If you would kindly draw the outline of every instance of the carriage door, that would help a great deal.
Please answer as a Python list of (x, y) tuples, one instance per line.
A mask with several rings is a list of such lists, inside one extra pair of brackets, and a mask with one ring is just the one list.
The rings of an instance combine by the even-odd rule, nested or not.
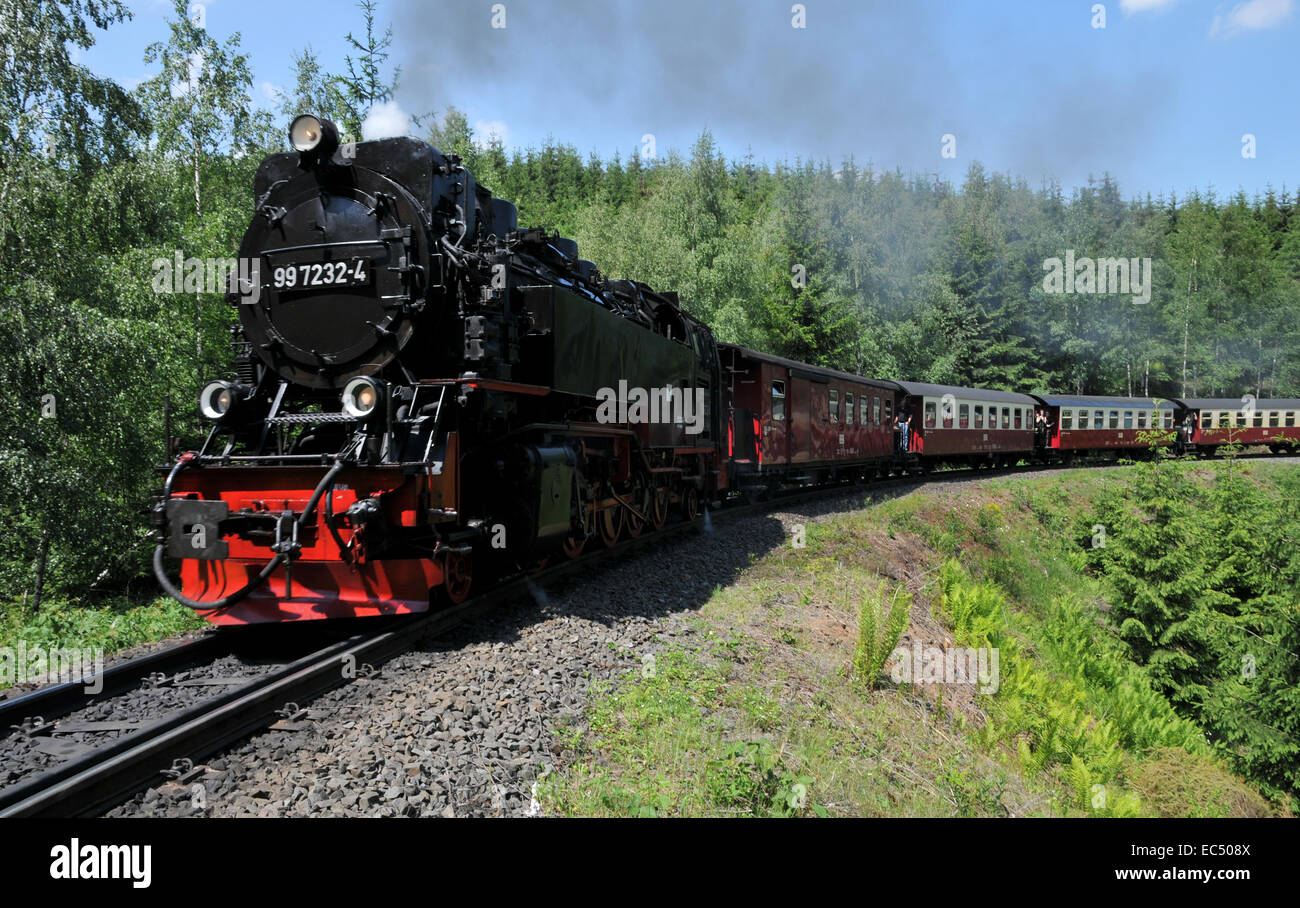
[(815, 385), (805, 377), (797, 377), (792, 374), (788, 383), (787, 396), (788, 454), (790, 463), (805, 463), (812, 460), (813, 442), (813, 390), (815, 386), (823, 396), (821, 419), (825, 420), (825, 385)]
[(759, 371), (762, 378), (760, 385), (764, 399), (761, 406), (763, 417), (762, 460), (764, 465), (787, 464), (790, 455), (789, 444), (791, 409), (790, 404), (790, 386), (788, 370), (784, 368), (762, 366)]

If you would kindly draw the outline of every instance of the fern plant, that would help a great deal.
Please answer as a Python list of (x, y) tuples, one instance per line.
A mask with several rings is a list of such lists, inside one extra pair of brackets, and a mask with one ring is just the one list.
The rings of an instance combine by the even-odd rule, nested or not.
[(883, 602), (882, 587), (878, 587), (862, 599), (859, 610), (858, 635), (853, 662), (854, 673), (869, 682), (874, 682), (907, 626), (911, 605), (911, 596), (903, 585), (899, 585), (894, 590), (887, 605)]

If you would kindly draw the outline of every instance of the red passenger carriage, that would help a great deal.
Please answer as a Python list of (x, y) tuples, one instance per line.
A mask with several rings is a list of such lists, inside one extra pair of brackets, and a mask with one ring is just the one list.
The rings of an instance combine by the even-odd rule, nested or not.
[(940, 462), (978, 466), (1009, 465), (1034, 455), (1037, 400), (1027, 395), (1002, 391), (912, 382), (897, 382), (902, 397), (901, 414), (908, 426), (906, 450), (928, 467)]
[(1190, 421), (1188, 442), (1201, 454), (1212, 455), (1222, 445), (1267, 445), (1273, 453), (1294, 452), (1300, 448), (1300, 399), (1269, 399), (1257, 400), (1248, 397), (1243, 399), (1183, 399)]
[(732, 406), (727, 450), (736, 487), (751, 489), (813, 482), (836, 478), (863, 478), (891, 467), (895, 446), (893, 425), (898, 384), (820, 368), (724, 343), (719, 347), (724, 385), (728, 390)]
[(1181, 403), (1172, 399), (1077, 395), (1034, 395), (1044, 408), (1048, 428), (1045, 447), (1068, 459), (1080, 454), (1097, 455), (1150, 449), (1153, 431), (1166, 433), (1172, 442), (1172, 434), (1182, 426), (1185, 410)]

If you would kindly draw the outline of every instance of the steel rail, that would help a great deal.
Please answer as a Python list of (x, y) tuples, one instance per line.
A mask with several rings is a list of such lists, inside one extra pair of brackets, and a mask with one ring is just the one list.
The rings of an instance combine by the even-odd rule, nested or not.
[[(26, 719), (38, 717), (45, 719), (58, 718), (86, 705), (95, 698), (113, 696), (138, 686), (142, 677), (208, 659), (228, 646), (221, 634), (208, 631), (204, 636), (154, 652), (107, 666), (97, 674), (83, 676), (79, 679), (45, 685), (30, 691), (0, 700), (0, 730)], [(91, 694), (87, 688), (101, 684), (103, 688)]]

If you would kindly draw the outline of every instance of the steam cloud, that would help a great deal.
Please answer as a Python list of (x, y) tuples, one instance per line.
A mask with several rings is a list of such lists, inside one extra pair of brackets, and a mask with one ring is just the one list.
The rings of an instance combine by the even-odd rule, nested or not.
[[(791, 28), (791, 0), (625, 3), (583, 0), (553, 4), (506, 0), (506, 28), (492, 28), (492, 3), (482, 0), (402, 0), (392, 16), (404, 25), (396, 34), (396, 58), (403, 66), (402, 96), (421, 111), (473, 104), (477, 116), (506, 119), (515, 133), (552, 134), (565, 141), (581, 126), (594, 130), (626, 155), (646, 133), (655, 133), (659, 152), (686, 147), (708, 126), (731, 158), (753, 145), (782, 150), (782, 154), (838, 161), (849, 154), (880, 167), (959, 178), (974, 158), (1025, 177), (1077, 183), (1108, 169), (1120, 174), (1145, 135), (1160, 129), (1171, 82), (1167, 75), (1151, 71), (1134, 86), (1131, 74), (1112, 74), (1103, 60), (1083, 56), (1042, 72), (1023, 61), (1023, 28), (1009, 29), (1008, 15), (1026, 16), (989, 3), (973, 34), (961, 36), (971, 50), (969, 59), (950, 59), (940, 51), (939, 29), (952, 29), (947, 5), (855, 0), (805, 0), (807, 28)], [(994, 100), (978, 94), (963, 75), (969, 66), (995, 67), (1005, 81), (1005, 92)], [(958, 136), (958, 159), (942, 160), (939, 154), (941, 137), (949, 132)], [(509, 99), (485, 110), (484, 100)]]
[(376, 104), (371, 107), (362, 123), (362, 138), (367, 141), (394, 137), (403, 137), (410, 134), (412, 126), (410, 116), (396, 100)]

